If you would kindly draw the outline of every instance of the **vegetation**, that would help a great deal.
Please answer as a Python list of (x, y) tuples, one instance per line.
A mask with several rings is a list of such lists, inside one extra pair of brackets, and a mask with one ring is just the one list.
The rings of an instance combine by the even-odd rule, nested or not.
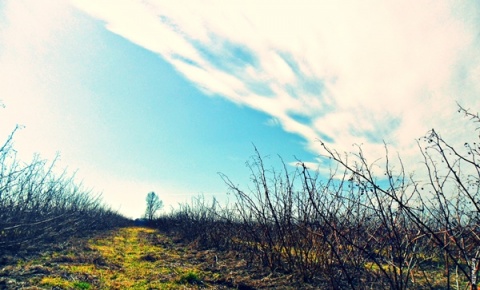
[(0, 289), (39, 289), (35, 286), (50, 289), (196, 289), (202, 288), (209, 289), (250, 289), (261, 288), (296, 289), (288, 279), (279, 280), (274, 277), (266, 278), (266, 273), (254, 273), (248, 269), (243, 261), (239, 261), (235, 255), (225, 255), (209, 250), (198, 251), (193, 245), (186, 245), (178, 241), (149, 228), (139, 227), (129, 227), (102, 233), (91, 239), (81, 238), (72, 239), (66, 244), (51, 251), (47, 251), (34, 259), (7, 266), (0, 270)]
[(38, 251), (47, 245), (64, 241), (73, 235), (85, 236), (95, 231), (111, 229), (129, 224), (129, 220), (101, 203), (101, 198), (92, 196), (90, 192), (74, 182), (73, 177), (66, 174), (54, 175), (55, 160), (50, 163), (35, 156), (31, 163), (25, 164), (16, 159), (16, 152), (12, 147), (12, 141), (15, 129), (0, 149), (0, 265), (8, 262), (11, 256), (23, 257)]
[[(297, 168), (284, 164), (280, 170), (268, 167), (258, 150), (248, 164), (252, 183), (248, 190), (242, 189), (226, 176), (221, 175), (234, 199), (231, 204), (221, 205), (214, 198), (210, 203), (201, 196), (167, 214), (155, 216), (162, 204), (155, 192), (148, 193), (145, 217), (153, 228), (127, 227), (132, 222), (107, 207), (64, 174), (57, 176), (52, 173), (55, 162), (48, 164), (37, 157), (29, 164), (23, 164), (16, 160), (12, 144), (12, 134), (0, 149), (0, 264), (8, 265), (0, 269), (0, 288), (10, 289), (10, 276), (23, 281), (21, 287), (33, 285), (61, 289), (223, 289), (227, 288), (248, 289), (264, 288), (293, 289), (476, 289), (480, 254), (480, 144), (475, 133), (462, 147), (446, 140), (433, 128), (418, 143), (421, 168), (408, 172), (399, 156), (393, 157), (385, 144), (385, 158), (370, 163), (359, 145), (353, 153), (340, 153), (321, 143), (330, 166), (314, 171), (299, 160)], [(459, 111), (474, 124), (480, 123), (480, 117), (460, 107)]]
[[(191, 276), (193, 272), (188, 264), (179, 265), (180, 254), (175, 251), (169, 251), (162, 245), (168, 245), (172, 243), (168, 238), (156, 234), (154, 230), (146, 228), (125, 228), (114, 232), (110, 235), (89, 240), (88, 246), (99, 256), (95, 259), (88, 260), (78, 263), (70, 263), (60, 266), (64, 271), (71, 274), (90, 278), (88, 283), (98, 289), (181, 289), (180, 284), (192, 284), (200, 281), (197, 276)], [(51, 283), (50, 281), (56, 281), (56, 286), (65, 287), (61, 285), (68, 284), (73, 287), (73, 281), (59, 277), (46, 276), (41, 279), (40, 284)]]
[[(296, 170), (290, 171), (285, 163), (280, 172), (267, 167), (258, 151), (249, 164), (252, 185), (248, 191), (243, 190), (226, 176), (222, 176), (236, 200), (232, 205), (222, 207), (214, 200), (210, 203), (199, 197), (175, 211), (156, 220), (156, 226), (160, 229), (177, 234), (205, 248), (236, 251), (251, 264), (262, 266), (272, 273), (293, 274), (297, 279), (323, 288), (340, 289), (464, 289), (476, 289), (480, 243), (480, 146), (478, 142), (466, 142), (463, 148), (450, 144), (432, 129), (418, 144), (424, 170), (408, 174), (400, 157), (392, 159), (386, 145), (384, 161), (369, 163), (360, 146), (355, 153), (342, 154), (322, 144), (326, 156), (331, 163), (329, 179), (309, 169), (301, 161)], [(480, 117), (460, 107), (459, 111), (475, 123), (480, 122)]]

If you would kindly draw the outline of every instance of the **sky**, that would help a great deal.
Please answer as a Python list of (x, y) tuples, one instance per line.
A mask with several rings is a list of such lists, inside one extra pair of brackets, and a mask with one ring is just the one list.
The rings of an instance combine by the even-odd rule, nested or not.
[(4, 140), (17, 124), (23, 127), (15, 134), (14, 145), (20, 158), (28, 162), (36, 152), (50, 161), (59, 153), (58, 171), (67, 168), (88, 188), (101, 193), (105, 202), (129, 217), (139, 217), (144, 213), (146, 193), (154, 190), (164, 202), (167, 210), (200, 194), (227, 201), (227, 188), (218, 173), (225, 174), (242, 188), (248, 188), (249, 170), (245, 164), (254, 153), (254, 145), (270, 164), (277, 164), (280, 155), (293, 171), (297, 160), (302, 160), (314, 168), (323, 169), (327, 166), (319, 140), (340, 152), (355, 150), (354, 144), (360, 144), (370, 161), (382, 157), (384, 142), (388, 144), (389, 151), (398, 152), (411, 169), (419, 164), (417, 140), (433, 127), (454, 142), (463, 142), (473, 136), (458, 112), (456, 102), (476, 113), (480, 107), (480, 4), (474, 0), (456, 1), (438, 0), (400, 1), (296, 1), (86, 0), (2, 0), (0, 4), (0, 99), (4, 106), (0, 111), (0, 140)]

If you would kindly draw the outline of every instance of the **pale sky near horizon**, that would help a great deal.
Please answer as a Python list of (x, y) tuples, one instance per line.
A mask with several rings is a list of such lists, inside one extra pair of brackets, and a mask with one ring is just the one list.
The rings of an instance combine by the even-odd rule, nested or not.
[(15, 135), (15, 146), (21, 159), (28, 161), (35, 152), (50, 160), (60, 152), (59, 168), (68, 167), (84, 185), (102, 193), (104, 201), (129, 217), (138, 217), (143, 213), (146, 193), (156, 191), (168, 207), (200, 194), (225, 200), (226, 187), (217, 173), (221, 171), (242, 187), (247, 189), (249, 172), (245, 163), (254, 152), (252, 143), (275, 164), (277, 153), (288, 163), (294, 164), (297, 158), (314, 166), (322, 165), (320, 139), (339, 151), (350, 151), (353, 143), (360, 144), (372, 161), (383, 154), (383, 140), (409, 164), (414, 164), (418, 157), (417, 140), (433, 127), (453, 140), (461, 142), (472, 137), (456, 107), (456, 101), (475, 112), (480, 111), (480, 3), (474, 0), (458, 1), (437, 0), (403, 1), (256, 1), (56, 0), (46, 1), (24, 0), (0, 1), (0, 100), (5, 106), (0, 112), (0, 140), (4, 140), (17, 123), (26, 126)]

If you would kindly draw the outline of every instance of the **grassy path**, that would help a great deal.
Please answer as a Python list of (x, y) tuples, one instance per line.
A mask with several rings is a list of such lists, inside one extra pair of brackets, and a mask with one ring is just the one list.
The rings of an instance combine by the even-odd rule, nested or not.
[[(187, 248), (176, 245), (168, 238), (151, 229), (145, 228), (133, 227), (121, 229), (111, 235), (90, 240), (88, 245), (98, 256), (89, 260), (84, 258), (82, 263), (68, 263), (61, 266), (65, 271), (75, 277), (84, 278), (84, 280), (73, 281), (61, 276), (46, 276), (41, 279), (40, 284), (46, 286), (53, 286), (71, 289), (182, 289), (195, 289), (200, 286), (210, 288), (216, 288), (203, 281), (206, 277), (215, 279), (216, 274), (198, 269), (198, 265), (193, 264), (194, 260), (190, 259)], [(78, 260), (78, 255), (70, 252), (72, 261)]]
[(227, 289), (234, 286), (224, 282), (222, 275), (217, 271), (208, 269), (215, 256), (212, 251), (196, 251), (185, 246), (180, 243), (175, 243), (169, 238), (149, 228), (131, 227), (107, 233), (89, 240), (79, 240), (65, 247), (48, 251), (33, 259), (21, 260), (17, 261), (15, 265), (9, 265), (0, 270), (0, 289), (195, 289), (199, 288), (216, 289)]
[[(201, 277), (212, 273), (199, 272), (191, 263), (182, 258), (183, 254), (181, 250), (172, 248), (172, 241), (149, 228), (126, 228), (118, 230), (114, 235), (94, 239), (89, 242), (89, 247), (101, 255), (89, 260), (80, 259), (80, 263), (67, 263), (61, 267), (66, 273), (81, 278), (76, 281), (60, 276), (45, 276), (40, 281), (40, 285), (54, 287), (52, 286), (70, 289), (87, 289), (91, 288), (106, 289), (175, 289), (196, 288), (200, 285), (206, 286)], [(69, 253), (72, 262), (80, 258), (74, 253)]]

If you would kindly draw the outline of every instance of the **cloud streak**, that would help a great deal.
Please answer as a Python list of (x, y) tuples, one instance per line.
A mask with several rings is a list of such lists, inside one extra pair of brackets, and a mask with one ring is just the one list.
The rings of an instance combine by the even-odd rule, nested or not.
[(385, 141), (396, 150), (410, 152), (415, 146), (415, 140), (433, 127), (445, 128), (447, 132), (460, 137), (455, 119), (455, 100), (471, 108), (479, 108), (480, 78), (479, 36), (480, 10), (477, 3), (449, 1), (416, 1), (414, 5), (404, 1), (337, 1), (333, 2), (323, 1), (235, 1), (143, 1), (71, 0), (74, 6), (105, 22), (107, 29), (144, 48), (159, 54), (187, 78), (207, 93), (224, 97), (236, 103), (267, 113), (285, 130), (304, 137), (310, 151), (321, 152), (317, 140), (321, 139), (340, 150), (350, 150), (353, 143), (363, 143), (367, 152), (375, 157)]

